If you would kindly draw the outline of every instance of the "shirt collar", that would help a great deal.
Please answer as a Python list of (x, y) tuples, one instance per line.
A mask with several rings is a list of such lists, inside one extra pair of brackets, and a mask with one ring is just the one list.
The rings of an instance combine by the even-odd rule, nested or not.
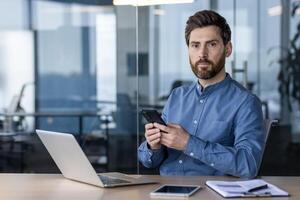
[(230, 82), (231, 78), (231, 77), (227, 72), (226, 75), (224, 79), (225, 80), (223, 80), (219, 82), (208, 86), (203, 90), (201, 89), (203, 88), (199, 83), (197, 79), (196, 83), (197, 89), (200, 95), (202, 95), (210, 93), (218, 89), (219, 88), (224, 86)]

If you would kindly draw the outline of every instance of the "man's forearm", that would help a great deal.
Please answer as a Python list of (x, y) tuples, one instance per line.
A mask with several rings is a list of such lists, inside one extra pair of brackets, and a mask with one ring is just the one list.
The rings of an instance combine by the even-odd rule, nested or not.
[(248, 144), (232, 147), (224, 146), (220, 144), (216, 143), (207, 142), (193, 136), (191, 136), (186, 149), (184, 153), (206, 164), (223, 173), (228, 174), (235, 176), (242, 177), (249, 177), (251, 178), (257, 175), (258, 168), (261, 157), (257, 155), (261, 155), (261, 149), (253, 147), (249, 148)]

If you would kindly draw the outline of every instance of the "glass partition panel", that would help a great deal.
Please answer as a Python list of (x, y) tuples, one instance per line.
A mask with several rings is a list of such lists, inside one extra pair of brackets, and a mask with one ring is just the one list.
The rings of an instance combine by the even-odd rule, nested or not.
[(259, 89), (258, 93), (265, 106), (265, 113), (267, 118), (274, 119), (280, 119), (281, 117), (280, 113), (281, 111), (280, 95), (278, 90), (279, 86), (279, 79), (278, 81), (280, 65), (279, 61), (281, 52), (281, 44), (280, 38), (281, 32), (280, 30), (282, 26), (280, 13), (278, 13), (278, 9), (281, 5), (281, 1), (277, 0), (270, 0), (268, 1), (259, 1), (260, 5), (260, 21), (258, 29), (259, 33), (258, 41), (259, 43), (259, 51), (257, 52), (260, 59), (259, 62), (260, 65), (258, 77), (259, 81), (258, 89)]
[(37, 61), (37, 70), (36, 77), (38, 86), (36, 92), (36, 112), (43, 114), (35, 119), (37, 128), (70, 133), (74, 134), (91, 162), (98, 172), (111, 171), (117, 171), (131, 173), (136, 173), (137, 166), (136, 141), (137, 119), (136, 98), (138, 93), (136, 83), (137, 78), (136, 73), (136, 7), (130, 6), (115, 6), (87, 5), (83, 2), (71, 3), (61, 1), (33, 1), (34, 27), (36, 31)]
[[(280, 13), (278, 13), (278, 8), (280, 8), (280, 1), (276, 0), (264, 1), (243, 1), (233, 0), (231, 1), (217, 1), (217, 10), (226, 17), (231, 27), (232, 31), (233, 51), (232, 60), (227, 60), (232, 63), (226, 63), (226, 69), (232, 76), (261, 98), (265, 117), (270, 118), (280, 118), (280, 100), (278, 90), (277, 92), (278, 84), (277, 76), (279, 69), (279, 63), (277, 62), (280, 56)], [(267, 75), (274, 72), (275, 76), (269, 76)], [(241, 70), (237, 72), (233, 70)]]
[[(139, 35), (138, 43), (139, 73), (139, 105), (140, 109), (146, 108), (149, 109), (156, 109), (161, 112), (172, 89), (183, 84), (188, 84), (197, 80), (192, 72), (190, 67), (187, 47), (185, 41), (185, 25), (188, 17), (196, 12), (196, 11), (209, 8), (209, 1), (195, 1), (194, 3), (178, 4), (171, 4), (139, 7), (139, 19), (139, 27), (138, 31)], [(139, 143), (145, 142), (144, 133), (144, 128), (145, 120), (141, 119), (140, 123), (139, 134), (140, 138)], [(140, 165), (140, 173), (158, 173), (158, 169), (148, 169)]]

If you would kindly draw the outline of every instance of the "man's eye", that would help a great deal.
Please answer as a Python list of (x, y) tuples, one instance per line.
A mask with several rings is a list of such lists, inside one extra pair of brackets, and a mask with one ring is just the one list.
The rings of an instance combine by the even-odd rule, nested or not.
[(216, 47), (217, 45), (217, 43), (216, 42), (213, 42), (209, 43), (209, 46), (212, 47)]
[(198, 48), (199, 45), (197, 44), (192, 44), (191, 47), (194, 48)]

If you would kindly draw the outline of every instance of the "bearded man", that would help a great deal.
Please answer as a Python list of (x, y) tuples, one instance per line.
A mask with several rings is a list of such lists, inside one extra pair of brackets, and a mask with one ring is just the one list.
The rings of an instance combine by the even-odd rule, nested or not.
[(167, 126), (156, 123), (149, 123), (145, 125), (145, 133), (146, 141), (141, 144), (138, 150), (138, 156), (141, 163), (149, 168), (159, 167), (160, 175), (230, 175), (251, 178), (256, 176), (260, 165), (264, 146), (263, 119), (261, 103), (258, 98), (233, 79), (225, 71), (225, 60), (232, 54), (231, 31), (225, 19), (214, 11), (204, 10), (196, 13), (187, 20), (185, 31), (185, 38), (188, 49), (191, 68), (197, 79), (193, 84), (177, 88), (173, 90), (163, 110), (162, 117), (167, 124)]

